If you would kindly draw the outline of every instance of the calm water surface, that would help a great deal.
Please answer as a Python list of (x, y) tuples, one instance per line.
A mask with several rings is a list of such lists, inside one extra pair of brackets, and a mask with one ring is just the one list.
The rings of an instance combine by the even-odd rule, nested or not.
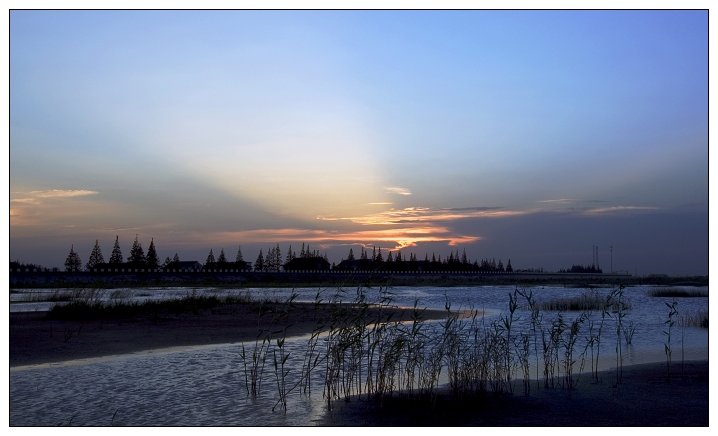
[[(321, 390), (321, 380), (316, 380), (310, 399), (295, 392), (289, 395), (287, 413), (271, 410), (278, 399), (275, 376), (269, 363), (265, 371), (259, 397), (247, 396), (242, 360), (239, 355), (241, 343), (165, 350), (35, 367), (13, 368), (10, 373), (10, 425), (47, 425), (68, 424), (72, 419), (72, 425), (179, 425), (314, 425), (327, 413)], [(647, 293), (653, 287), (640, 286), (625, 288), (625, 296), (632, 306), (624, 321), (636, 325), (632, 346), (623, 345), (624, 365), (665, 361), (663, 328), (669, 311), (665, 304), (673, 299), (649, 297)], [(412, 306), (417, 299), (420, 307), (443, 309), (448, 298), (452, 309), (469, 308), (486, 309), (486, 323), (508, 312), (509, 294), (515, 287), (399, 287), (390, 289), (394, 304)], [(687, 328), (675, 330), (673, 360), (680, 360), (682, 340), (686, 360), (708, 359), (708, 333), (706, 329)], [(297, 301), (313, 301), (319, 289), (228, 289), (196, 288), (195, 292), (202, 294), (250, 293), (253, 297), (285, 299), (293, 292), (299, 294)], [(124, 289), (121, 295), (103, 295), (103, 299), (118, 298), (134, 300), (177, 298), (192, 292), (190, 288)], [(293, 385), (304, 354), (307, 337), (287, 340), (289, 376), (288, 386)], [(578, 296), (589, 290), (547, 286), (531, 288), (538, 301)], [(600, 368), (616, 367), (615, 334), (606, 333), (602, 340)], [(680, 313), (708, 310), (708, 298), (677, 298)], [(353, 288), (340, 295), (333, 289), (322, 290), (321, 299), (326, 300), (333, 297), (349, 302), (357, 292)], [(515, 330), (528, 327), (531, 315), (525, 310), (518, 310), (515, 316)], [(42, 303), (18, 303), (11, 304), (11, 311), (39, 310)], [(379, 301), (379, 288), (367, 291), (369, 301)], [(544, 324), (557, 314), (544, 311)], [(12, 300), (22, 301), (27, 295), (11, 294)], [(568, 323), (577, 317), (578, 313), (565, 313)], [(600, 313), (593, 313), (592, 320), (600, 323)], [(34, 293), (55, 292), (55, 290), (27, 290)], [(598, 289), (605, 296), (610, 289)], [(589, 382), (587, 377), (579, 383)]]

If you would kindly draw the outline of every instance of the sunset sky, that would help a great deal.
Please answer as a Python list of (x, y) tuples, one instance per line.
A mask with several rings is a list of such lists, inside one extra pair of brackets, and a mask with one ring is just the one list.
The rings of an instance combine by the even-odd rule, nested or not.
[(116, 235), (126, 257), (136, 234), (146, 251), (152, 237), (162, 259), (177, 252), (182, 260), (205, 260), (210, 249), (233, 259), (240, 244), (246, 261), (254, 261), (260, 250), (279, 244), (284, 257), (289, 243), (298, 254), (303, 242), (337, 262), (361, 245), (430, 256), (465, 250), (470, 258), (510, 259), (514, 268), (559, 269), (592, 262), (591, 246), (599, 245), (601, 268), (610, 270), (609, 246), (613, 244), (613, 269), (641, 274), (708, 275), (708, 13), (704, 11), (16, 11), (10, 12), (10, 259), (61, 267), (73, 243), (84, 264), (97, 238), (107, 261)]

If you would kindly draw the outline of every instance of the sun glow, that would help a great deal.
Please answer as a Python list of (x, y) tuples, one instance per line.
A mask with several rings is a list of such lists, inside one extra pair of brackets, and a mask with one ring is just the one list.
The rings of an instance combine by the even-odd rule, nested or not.
[(321, 244), (326, 247), (336, 245), (382, 243), (390, 243), (394, 245), (390, 249), (399, 249), (416, 245), (422, 242), (444, 242), (452, 246), (475, 242), (482, 239), (480, 237), (456, 234), (446, 227), (438, 226), (423, 226), (421, 227), (405, 227), (393, 229), (350, 231), (338, 231), (299, 229), (263, 229), (233, 232), (220, 232), (208, 234), (198, 234), (188, 235), (188, 242), (197, 242), (219, 244), (229, 241), (237, 241), (243, 243), (285, 243), (289, 241), (297, 241)]

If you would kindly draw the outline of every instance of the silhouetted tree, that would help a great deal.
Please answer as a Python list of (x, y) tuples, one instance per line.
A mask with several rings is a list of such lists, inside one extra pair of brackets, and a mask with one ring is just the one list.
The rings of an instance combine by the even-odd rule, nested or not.
[(290, 245), (287, 251), (287, 253), (285, 259), (285, 264), (289, 262), (294, 258), (293, 255), (291, 245)]
[(349, 253), (347, 259), (348, 260), (355, 260), (354, 253), (353, 255), (353, 250), (354, 249), (350, 248)]
[(147, 260), (145, 256), (144, 252), (138, 240), (137, 234), (129, 257), (127, 262), (136, 263), (142, 263), (146, 264)]
[(71, 272), (75, 272), (79, 271), (82, 267), (82, 263), (80, 258), (78, 254), (74, 250), (74, 243), (71, 247), (70, 252), (64, 264), (66, 271)]
[(371, 258), (372, 263), (375, 263), (377, 259), (376, 251), (376, 247), (374, 245), (373, 249), (372, 260)]
[(161, 268), (166, 268), (172, 261), (172, 260), (168, 255), (161, 266)]
[(97, 264), (100, 263), (104, 263), (104, 259), (97, 239), (87, 263), (85, 267), (86, 270), (89, 270)]
[(466, 266), (467, 265), (469, 264), (469, 261), (466, 254), (465, 248), (464, 247), (461, 261), (462, 265)]
[(506, 271), (504, 269), (504, 266), (501, 259), (499, 259), (498, 265), (497, 267), (498, 271), (502, 272)]
[(211, 248), (210, 251), (205, 263), (205, 267), (208, 268), (212, 268), (215, 266), (216, 262), (215, 258), (213, 254), (213, 250)]
[(362, 245), (361, 248), (361, 254), (360, 259), (363, 260), (368, 260), (368, 256), (366, 251), (364, 247)]
[(217, 259), (217, 264), (222, 264), (222, 265), (227, 263), (227, 259), (224, 252), (223, 248), (222, 248), (219, 256)]
[(509, 258), (507, 263), (506, 270), (508, 272), (513, 272), (513, 269), (511, 264), (511, 260)]
[(123, 257), (118, 240), (118, 236), (116, 236), (116, 240), (114, 244), (113, 250), (110, 258), (109, 263), (114, 264), (123, 263)]
[(147, 255), (146, 259), (148, 268), (151, 270), (155, 270), (159, 268), (159, 258), (157, 254), (155, 246), (152, 237), (150, 245), (148, 248)]
[(383, 257), (381, 252), (381, 248), (379, 246), (379, 249), (377, 253), (376, 259), (376, 263), (381, 264), (385, 263), (384, 262)]
[(179, 262), (180, 260), (179, 255), (178, 257), (178, 253), (175, 253), (175, 254), (172, 261), (175, 262)]
[(241, 249), (241, 244), (238, 249), (238, 251), (236, 257), (235, 262), (239, 263), (244, 261)]
[(257, 271), (263, 271), (264, 269), (264, 259), (263, 254), (261, 249), (260, 248), (260, 252), (255, 262), (254, 266), (254, 270)]

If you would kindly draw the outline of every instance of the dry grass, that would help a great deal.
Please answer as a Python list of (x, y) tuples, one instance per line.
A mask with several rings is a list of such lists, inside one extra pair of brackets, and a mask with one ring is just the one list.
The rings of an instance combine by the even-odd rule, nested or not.
[(697, 290), (687, 290), (679, 288), (671, 287), (666, 287), (662, 288), (655, 288), (648, 291), (648, 296), (652, 297), (673, 298), (695, 298), (708, 297), (708, 291), (703, 289)]

